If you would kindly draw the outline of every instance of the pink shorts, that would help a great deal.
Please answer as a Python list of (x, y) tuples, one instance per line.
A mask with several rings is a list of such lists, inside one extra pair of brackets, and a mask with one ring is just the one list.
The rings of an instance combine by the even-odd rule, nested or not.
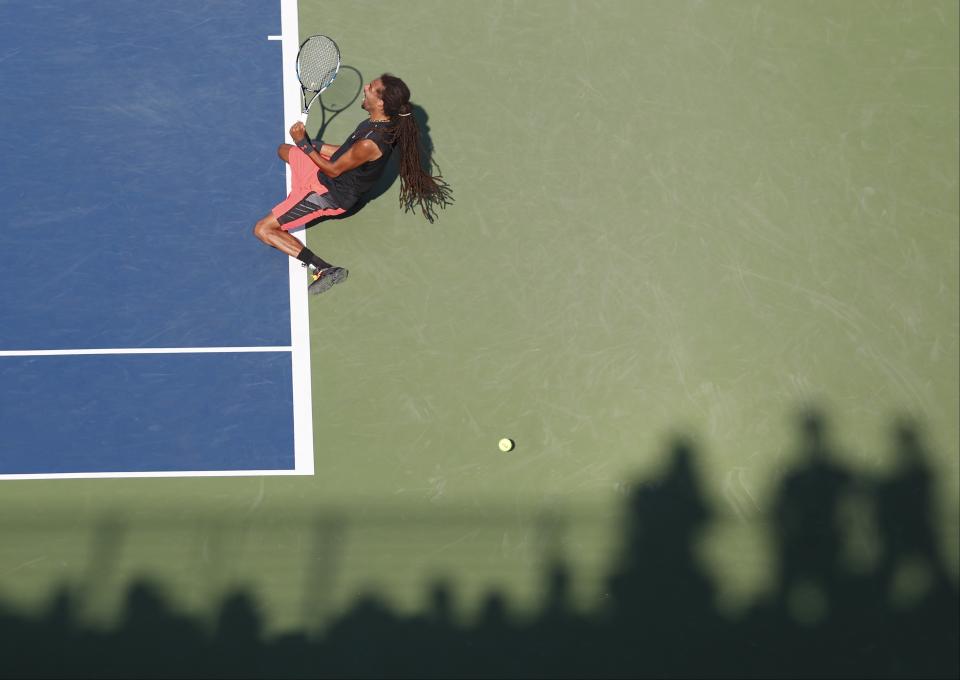
[(289, 148), (288, 160), (291, 170), (291, 190), (286, 199), (272, 209), (272, 213), (284, 230), (289, 231), (321, 217), (340, 215), (346, 211), (342, 208), (336, 207), (332, 200), (332, 196), (324, 196), (330, 190), (317, 179), (318, 168), (305, 153), (295, 146)]

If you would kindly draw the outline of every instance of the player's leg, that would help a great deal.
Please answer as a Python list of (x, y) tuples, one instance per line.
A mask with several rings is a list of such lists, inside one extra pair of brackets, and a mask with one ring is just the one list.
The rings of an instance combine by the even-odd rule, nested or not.
[(309, 293), (318, 294), (327, 290), (334, 285), (346, 280), (349, 271), (341, 267), (336, 267), (325, 261), (302, 244), (299, 240), (283, 229), (276, 217), (270, 214), (257, 222), (254, 228), (254, 235), (263, 242), (301, 261), (304, 265), (312, 268), (312, 280), (309, 286)]
[(272, 213), (257, 222), (254, 228), (254, 235), (264, 243), (271, 246), (292, 257), (297, 257), (304, 246), (298, 239), (283, 229), (278, 220)]
[(340, 215), (345, 212), (331, 197), (327, 188), (316, 179), (317, 169), (308, 156), (292, 145), (282, 143), (277, 150), (278, 156), (291, 166), (291, 190), (286, 199), (272, 209), (270, 214), (258, 221), (254, 228), (254, 235), (263, 242), (300, 261), (313, 269), (313, 281), (308, 288), (312, 294), (319, 293), (346, 279), (348, 273), (346, 269), (331, 265), (305, 247), (289, 231), (325, 217)]

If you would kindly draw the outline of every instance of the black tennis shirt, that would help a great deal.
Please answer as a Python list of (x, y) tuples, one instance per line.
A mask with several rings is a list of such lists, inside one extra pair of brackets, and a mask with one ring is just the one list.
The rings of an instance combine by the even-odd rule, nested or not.
[(368, 119), (360, 123), (354, 131), (330, 159), (333, 163), (344, 154), (356, 143), (363, 139), (369, 139), (376, 143), (382, 154), (379, 158), (365, 163), (334, 178), (328, 177), (319, 170), (317, 175), (320, 182), (326, 186), (339, 206), (345, 209), (352, 207), (362, 195), (372, 188), (383, 174), (393, 150), (393, 145), (388, 141), (392, 135), (390, 122), (372, 122)]

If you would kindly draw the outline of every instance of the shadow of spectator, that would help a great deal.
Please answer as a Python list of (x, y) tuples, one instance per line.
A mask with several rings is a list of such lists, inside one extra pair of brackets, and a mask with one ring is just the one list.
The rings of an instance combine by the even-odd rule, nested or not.
[(127, 678), (131, 677), (150, 678), (190, 677), (190, 669), (204, 668), (209, 657), (206, 653), (206, 637), (199, 621), (174, 611), (160, 586), (148, 580), (137, 580), (131, 584), (127, 592), (124, 609), (117, 627), (112, 633), (101, 636), (98, 658), (89, 660), (94, 666), (88, 671), (104, 677)]
[(839, 592), (838, 586), (842, 580), (844, 545), (842, 510), (844, 501), (852, 491), (854, 479), (851, 473), (834, 461), (827, 439), (826, 424), (822, 415), (812, 411), (802, 418), (800, 456), (794, 470), (785, 476), (779, 488), (773, 514), (779, 573), (778, 597), (787, 603), (792, 616), (801, 623), (813, 625), (828, 615), (831, 607), (830, 594)]
[(876, 575), (878, 585), (877, 596), (887, 620), (887, 644), (903, 649), (904, 654), (891, 659), (886, 674), (898, 676), (935, 677), (951, 666), (953, 678), (960, 673), (957, 646), (960, 635), (957, 586), (949, 578), (935, 533), (933, 489), (933, 476), (917, 427), (902, 421), (894, 429), (896, 468), (876, 484), (876, 514), (881, 546)]
[(270, 676), (272, 669), (262, 664), (264, 645), (262, 616), (256, 604), (249, 595), (237, 589), (225, 597), (221, 605), (207, 655), (208, 675), (232, 678), (253, 678)]
[[(321, 631), (296, 631), (270, 638), (254, 597), (239, 588), (220, 603), (212, 628), (177, 612), (158, 585), (142, 578), (130, 584), (120, 618), (114, 627), (101, 628), (82, 622), (75, 588), (56, 588), (46, 608), (35, 615), (20, 614), (0, 599), (0, 677), (411, 677), (478, 678), (482, 677), (955, 678), (960, 674), (960, 597), (944, 565), (935, 530), (931, 468), (916, 427), (900, 423), (895, 430), (897, 465), (889, 474), (876, 477), (844, 468), (832, 453), (824, 416), (813, 411), (802, 418), (797, 466), (785, 474), (769, 511), (777, 568), (773, 590), (735, 618), (722, 615), (715, 606), (716, 585), (697, 557), (697, 544), (715, 516), (701, 489), (693, 446), (681, 440), (673, 444), (661, 473), (635, 483), (625, 509), (620, 553), (606, 580), (605, 604), (577, 610), (571, 600), (572, 572), (559, 553), (561, 519), (550, 519), (540, 603), (533, 614), (521, 617), (504, 592), (491, 589), (467, 624), (455, 621), (455, 584), (440, 578), (430, 585), (424, 610), (414, 615), (399, 614), (377, 595), (364, 595)], [(876, 521), (877, 558), (854, 568), (844, 557), (852, 529), (843, 519), (845, 502), (857, 495), (868, 504)], [(100, 534), (91, 564), (112, 564), (119, 543)], [(330, 536), (322, 524), (317, 551), (330, 550)], [(316, 599), (313, 585), (305, 596)], [(337, 541), (344, 527), (336, 523)]]
[(711, 649), (721, 638), (720, 620), (714, 608), (715, 589), (693, 552), (711, 518), (711, 512), (704, 499), (694, 467), (694, 455), (689, 443), (678, 441), (673, 446), (666, 469), (660, 478), (636, 484), (629, 498), (623, 534), (624, 539), (621, 563), (608, 583), (612, 607), (607, 639), (615, 644), (607, 658), (614, 663), (605, 670), (611, 675), (618, 675), (619, 669), (635, 670), (641, 668), (653, 676), (686, 676), (708, 674), (716, 668), (717, 660)]

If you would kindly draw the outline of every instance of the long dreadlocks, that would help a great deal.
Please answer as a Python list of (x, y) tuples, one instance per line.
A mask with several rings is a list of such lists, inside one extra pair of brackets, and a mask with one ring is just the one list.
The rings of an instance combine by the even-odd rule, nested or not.
[(409, 88), (402, 80), (390, 74), (383, 74), (380, 78), (383, 86), (380, 96), (384, 104), (384, 113), (394, 119), (392, 140), (399, 154), (399, 173), (401, 182), (400, 202), (407, 212), (419, 208), (424, 217), (432, 223), (436, 217), (435, 208), (444, 208), (453, 202), (451, 189), (440, 175), (432, 175), (433, 161), (429, 154), (424, 152), (417, 123), (412, 115)]

